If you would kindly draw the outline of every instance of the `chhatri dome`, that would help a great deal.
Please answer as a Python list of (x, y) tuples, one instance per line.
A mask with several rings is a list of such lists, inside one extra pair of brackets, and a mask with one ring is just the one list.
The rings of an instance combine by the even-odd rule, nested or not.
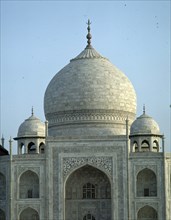
[(80, 54), (73, 59), (71, 59), (69, 64), (67, 65), (56, 74), (50, 82), (46, 90), (44, 98), (44, 108), (45, 116), (49, 123), (49, 136), (92, 136), (121, 135), (126, 133), (125, 126), (125, 121), (128, 117), (130, 125), (134, 121), (136, 112), (136, 94), (132, 84), (125, 74), (116, 67), (106, 58), (100, 55), (91, 45), (90, 22), (89, 20), (88, 23), (87, 46)]
[(137, 118), (132, 124), (130, 129), (130, 133), (131, 137), (133, 135), (160, 135), (160, 130), (159, 126), (155, 120), (153, 118), (146, 114), (145, 109), (145, 105), (143, 109), (143, 114), (141, 116), (137, 117)]
[(45, 137), (45, 124), (38, 118), (34, 116), (33, 108), (32, 107), (32, 112), (31, 116), (22, 123), (19, 127), (17, 137), (14, 139), (17, 140), (21, 138), (38, 137)]

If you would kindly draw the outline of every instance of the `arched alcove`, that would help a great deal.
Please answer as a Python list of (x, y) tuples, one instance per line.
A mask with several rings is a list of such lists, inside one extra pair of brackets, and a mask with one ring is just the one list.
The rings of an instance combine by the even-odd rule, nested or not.
[(6, 180), (5, 176), (1, 173), (0, 174), (0, 200), (5, 200), (6, 198)]
[(145, 206), (139, 210), (137, 216), (137, 220), (157, 220), (158, 218), (156, 210), (152, 207), (150, 206)]
[(29, 207), (29, 208), (24, 209), (21, 213), (20, 216), (20, 220), (39, 220), (40, 219), (39, 216), (38, 212), (35, 210)]
[(151, 170), (146, 168), (144, 169), (138, 173), (137, 178), (137, 196), (140, 197), (157, 196), (157, 182), (155, 173)]
[(94, 216), (90, 214), (88, 214), (84, 216), (83, 219), (84, 220), (96, 220)]
[(141, 150), (142, 152), (149, 151), (150, 151), (150, 146), (148, 141), (147, 140), (143, 140), (141, 144)]
[(1, 209), (0, 210), (0, 220), (6, 220), (5, 212)]
[(138, 152), (138, 145), (136, 141), (134, 141), (133, 146), (133, 152)]
[(32, 142), (31, 141), (28, 145), (28, 154), (36, 153), (36, 147), (34, 143)]
[[(89, 165), (87, 165), (78, 169), (71, 174), (66, 182), (65, 189), (65, 212), (66, 220), (75, 219), (77, 215), (79, 219), (85, 219), (89, 220), (88, 215), (86, 214), (90, 214), (93, 216), (97, 216), (97, 220), (102, 218), (106, 219), (111, 220), (111, 185), (109, 179), (106, 174), (98, 169), (93, 167)], [(79, 213), (79, 209), (83, 211)], [(99, 207), (103, 207), (102, 209)]]
[(19, 188), (20, 198), (24, 199), (29, 198), (39, 198), (39, 178), (37, 174), (29, 170), (25, 172), (21, 175), (19, 183)]
[(21, 143), (19, 147), (19, 152), (20, 154), (24, 154), (24, 146), (25, 148), (24, 143)]
[(39, 146), (39, 151), (40, 153), (44, 153), (45, 151), (45, 145), (42, 141)]
[(159, 144), (157, 140), (156, 140), (154, 141), (153, 142), (153, 151), (155, 152), (159, 152)]

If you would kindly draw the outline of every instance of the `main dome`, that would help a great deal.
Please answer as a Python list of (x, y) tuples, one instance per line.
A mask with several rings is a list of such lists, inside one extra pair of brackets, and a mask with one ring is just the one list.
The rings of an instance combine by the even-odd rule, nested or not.
[(136, 93), (129, 79), (116, 67), (107, 59), (100, 55), (90, 44), (90, 40), (87, 36), (88, 40), (88, 45), (78, 56), (70, 61), (70, 63), (57, 73), (50, 82), (46, 90), (44, 98), (44, 106), (45, 116), (49, 123), (49, 135), (56, 136), (74, 136), (81, 135), (85, 136), (100, 135), (114, 135), (125, 134), (125, 121), (128, 116), (131, 124), (135, 118), (136, 110)]

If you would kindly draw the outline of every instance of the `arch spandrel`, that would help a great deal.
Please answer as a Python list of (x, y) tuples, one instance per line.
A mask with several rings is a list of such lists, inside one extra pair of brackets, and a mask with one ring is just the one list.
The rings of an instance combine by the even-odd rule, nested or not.
[(25, 210), (29, 208), (35, 210), (39, 215), (40, 213), (40, 204), (36, 204), (30, 203), (32, 204), (18, 204), (18, 217), (19, 217), (21, 213)]
[(26, 171), (30, 171), (36, 173), (40, 179), (40, 167), (34, 167), (22, 166), (18, 166), (17, 169), (18, 178), (19, 180), (23, 173), (25, 173)]
[(135, 175), (137, 176), (139, 172), (145, 169), (148, 169), (154, 172), (157, 177), (157, 168), (156, 164), (143, 164), (141, 165), (136, 165), (135, 171)]
[(100, 170), (106, 174), (111, 180), (113, 170), (112, 169), (113, 165), (112, 161), (112, 157), (71, 157), (67, 157), (63, 158), (63, 176), (65, 181), (71, 174), (71, 173), (80, 168), (86, 165), (89, 165)]

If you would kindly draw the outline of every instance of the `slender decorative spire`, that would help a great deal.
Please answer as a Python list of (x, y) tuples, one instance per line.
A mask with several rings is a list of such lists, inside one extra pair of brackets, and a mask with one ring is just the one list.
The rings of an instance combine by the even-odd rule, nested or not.
[(4, 147), (4, 142), (5, 140), (2, 133), (1, 144), (2, 142), (2, 147)]
[(143, 106), (143, 114), (145, 114), (145, 103)]
[(11, 137), (10, 135), (9, 144), (10, 155), (10, 159), (12, 162), (12, 142), (13, 142)]
[(87, 22), (88, 28), (87, 26), (88, 33), (86, 37), (87, 37), (87, 47), (85, 48), (91, 48), (91, 39), (92, 37), (90, 31), (90, 25), (91, 23), (89, 19), (88, 20), (88, 24)]
[(32, 117), (34, 114), (34, 109), (32, 105), (31, 113)]

